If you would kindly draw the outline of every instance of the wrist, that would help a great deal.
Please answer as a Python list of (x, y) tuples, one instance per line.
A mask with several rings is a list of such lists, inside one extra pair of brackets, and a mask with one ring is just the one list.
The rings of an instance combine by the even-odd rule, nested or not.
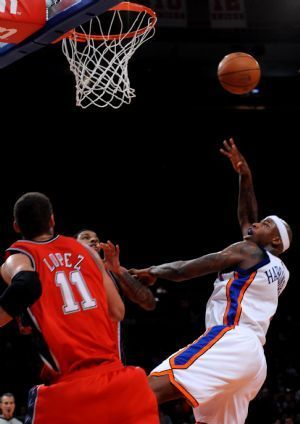
[(120, 265), (113, 270), (114, 274), (118, 275), (116, 276), (121, 276), (125, 274), (127, 271), (128, 270), (124, 267)]
[(148, 268), (148, 273), (153, 276), (156, 276), (155, 271), (157, 267), (156, 266), (152, 266)]

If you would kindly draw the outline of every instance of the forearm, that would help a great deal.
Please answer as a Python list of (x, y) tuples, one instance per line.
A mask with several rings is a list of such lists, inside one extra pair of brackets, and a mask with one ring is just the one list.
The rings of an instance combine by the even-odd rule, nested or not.
[(113, 274), (117, 277), (121, 287), (126, 297), (135, 303), (139, 304), (143, 309), (147, 310), (151, 310), (155, 309), (156, 303), (154, 296), (152, 292), (149, 288), (145, 286), (136, 278), (131, 275), (126, 269), (121, 266), (119, 272)]
[(257, 211), (257, 202), (254, 190), (253, 182), (251, 173), (250, 172), (246, 174), (241, 174), (239, 177), (239, 185), (238, 208), (238, 219), (242, 229), (245, 224), (256, 222), (258, 214)]
[(150, 274), (158, 278), (179, 282), (209, 274), (218, 271), (220, 266), (219, 260), (216, 254), (214, 253), (203, 256), (199, 258), (187, 261), (178, 261), (164, 264), (157, 266), (152, 266), (149, 270)]

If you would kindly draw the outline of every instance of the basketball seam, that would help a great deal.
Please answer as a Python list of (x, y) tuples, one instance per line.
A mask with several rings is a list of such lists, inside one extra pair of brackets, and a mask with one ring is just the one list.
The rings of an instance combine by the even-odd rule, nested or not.
[(233, 71), (224, 73), (218, 73), (219, 78), (220, 77), (229, 75), (234, 74), (243, 73), (241, 72), (255, 71), (259, 71), (260, 73), (260, 69), (254, 68), (248, 68), (250, 69), (245, 69), (237, 71)]

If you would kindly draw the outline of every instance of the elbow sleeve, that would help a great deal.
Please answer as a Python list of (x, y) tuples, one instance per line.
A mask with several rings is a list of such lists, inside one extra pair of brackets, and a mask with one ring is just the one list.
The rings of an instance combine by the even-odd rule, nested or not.
[(19, 271), (13, 278), (9, 287), (4, 291), (0, 297), (0, 305), (12, 318), (20, 314), (26, 310), (28, 306), (32, 305), (41, 295), (42, 291), (41, 284), (37, 273), (33, 271)]

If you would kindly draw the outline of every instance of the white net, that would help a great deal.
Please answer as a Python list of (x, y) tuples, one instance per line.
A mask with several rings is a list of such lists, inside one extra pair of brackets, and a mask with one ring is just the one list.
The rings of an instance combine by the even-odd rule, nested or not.
[(85, 108), (94, 105), (102, 108), (109, 106), (116, 109), (125, 104), (129, 104), (135, 96), (135, 90), (131, 87), (128, 72), (128, 62), (137, 49), (146, 41), (154, 35), (156, 19), (154, 12), (149, 13), (149, 9), (130, 3), (120, 3), (117, 10), (114, 8), (99, 17), (94, 17), (88, 24), (70, 32), (68, 37), (63, 39), (62, 46), (63, 52), (67, 58), (76, 81), (76, 105)]

